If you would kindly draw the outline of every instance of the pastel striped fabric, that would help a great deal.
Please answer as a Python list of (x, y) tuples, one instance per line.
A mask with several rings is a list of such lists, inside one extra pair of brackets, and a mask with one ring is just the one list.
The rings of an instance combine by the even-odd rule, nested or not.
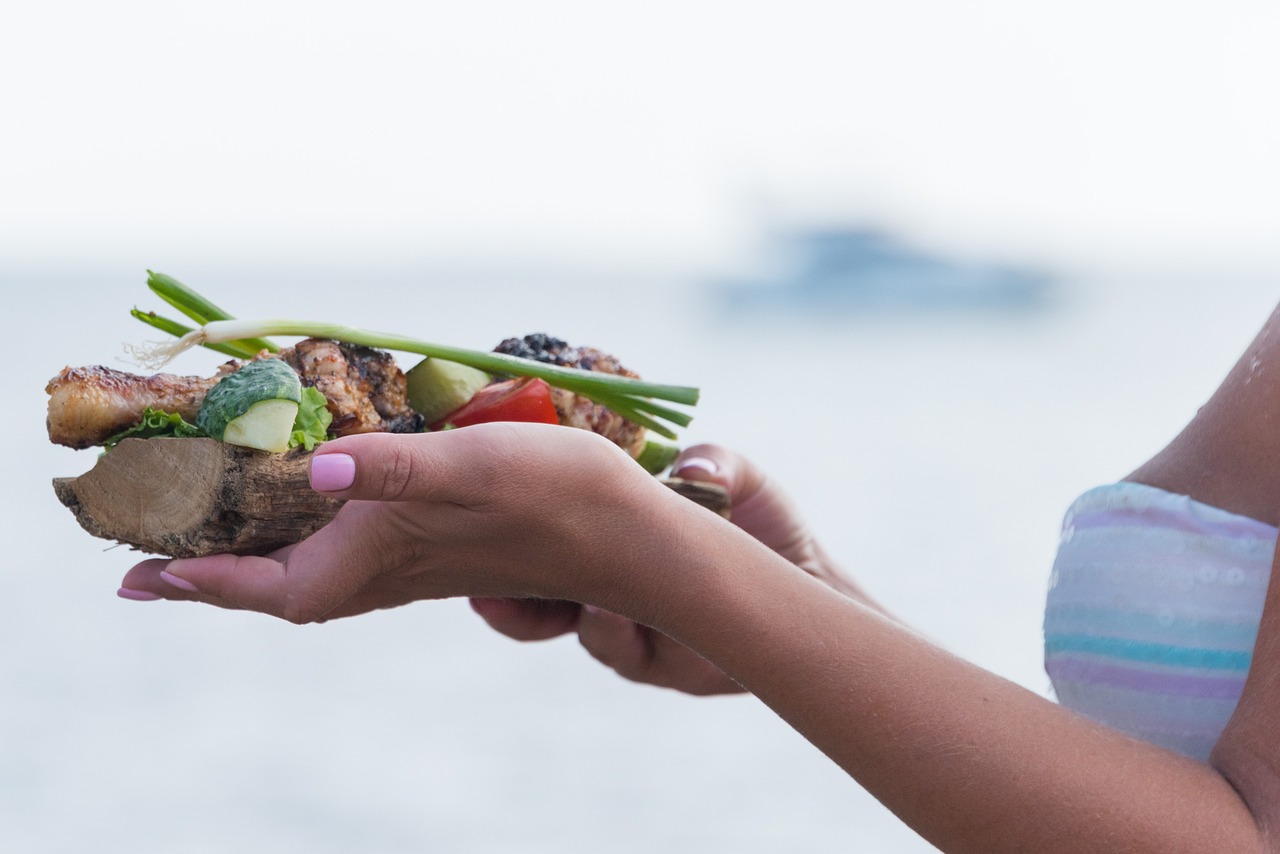
[(1059, 702), (1097, 721), (1200, 760), (1206, 759), (1238, 702), (1251, 659), (1277, 540), (1276, 528), (1144, 485), (1122, 483), (1093, 489), (1075, 502), (1066, 516), (1051, 579), (1045, 615), (1045, 666)]

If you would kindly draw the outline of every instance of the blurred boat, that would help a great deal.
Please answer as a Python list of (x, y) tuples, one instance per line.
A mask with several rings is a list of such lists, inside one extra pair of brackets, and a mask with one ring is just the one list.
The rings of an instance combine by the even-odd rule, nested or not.
[(984, 309), (1023, 310), (1041, 308), (1049, 296), (1051, 278), (1045, 272), (977, 261), (952, 260), (924, 253), (878, 230), (855, 228), (832, 228), (804, 231), (782, 242), (780, 274), (761, 279), (723, 283), (717, 290), (728, 307), (743, 310), (799, 310), (833, 312), (884, 310)]

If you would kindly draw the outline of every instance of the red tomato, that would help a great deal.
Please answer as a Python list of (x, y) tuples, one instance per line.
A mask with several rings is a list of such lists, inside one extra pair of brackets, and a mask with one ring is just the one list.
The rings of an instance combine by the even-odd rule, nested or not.
[(550, 388), (544, 380), (536, 378), (518, 378), (490, 384), (479, 390), (467, 403), (442, 419), (439, 423), (462, 427), (474, 424), (499, 421), (533, 422), (559, 424), (559, 419), (551, 398)]

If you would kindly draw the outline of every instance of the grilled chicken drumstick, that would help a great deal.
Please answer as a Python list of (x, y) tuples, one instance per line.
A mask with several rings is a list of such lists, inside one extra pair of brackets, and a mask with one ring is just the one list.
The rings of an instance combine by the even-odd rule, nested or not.
[(194, 421), (204, 397), (220, 377), (180, 376), (164, 373), (145, 377), (98, 365), (83, 367), (67, 367), (47, 384), (46, 391), (50, 396), (46, 423), (51, 442), (78, 449), (101, 445), (113, 436), (137, 424), (147, 407), (178, 414), (189, 422)]

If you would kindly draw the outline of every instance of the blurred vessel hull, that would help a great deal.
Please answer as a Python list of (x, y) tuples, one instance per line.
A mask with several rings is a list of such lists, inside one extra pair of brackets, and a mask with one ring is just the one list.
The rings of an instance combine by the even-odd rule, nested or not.
[(855, 229), (835, 229), (801, 233), (783, 244), (783, 273), (768, 278), (721, 283), (717, 289), (722, 302), (729, 308), (741, 310), (795, 310), (827, 312), (965, 310), (1028, 310), (1042, 307), (1050, 296), (1052, 281), (1047, 273), (1004, 265), (949, 260), (917, 251), (880, 232)]

